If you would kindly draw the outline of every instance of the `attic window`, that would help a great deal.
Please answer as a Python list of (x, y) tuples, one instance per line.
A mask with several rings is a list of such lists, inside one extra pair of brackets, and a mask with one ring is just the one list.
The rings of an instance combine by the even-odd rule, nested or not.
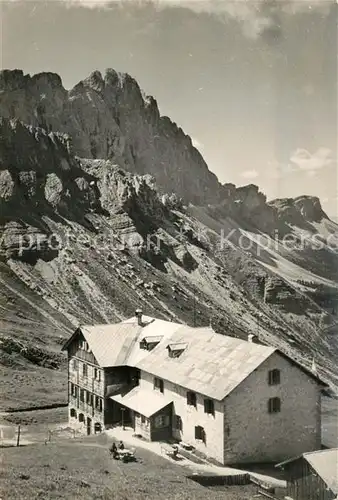
[(89, 347), (88, 343), (84, 340), (80, 340), (80, 346), (79, 344), (80, 349), (85, 351), (89, 351)]
[(178, 358), (184, 351), (187, 347), (187, 344), (185, 343), (173, 343), (175, 344), (170, 344), (167, 346), (169, 358)]
[(156, 347), (160, 342), (162, 340), (163, 336), (147, 336), (149, 337), (144, 337), (140, 342), (140, 348), (144, 350), (150, 351)]

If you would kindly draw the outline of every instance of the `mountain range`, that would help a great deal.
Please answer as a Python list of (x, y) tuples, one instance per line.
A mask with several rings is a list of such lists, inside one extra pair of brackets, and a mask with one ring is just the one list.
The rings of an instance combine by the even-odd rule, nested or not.
[(305, 196), (269, 201), (256, 185), (237, 187), (232, 184), (221, 184), (210, 170), (189, 136), (167, 117), (161, 116), (155, 99), (145, 95), (131, 76), (108, 69), (103, 77), (97, 70), (70, 90), (64, 88), (60, 77), (52, 72), (26, 76), (21, 70), (3, 70), (0, 74), (0, 307), (1, 362), (4, 382), (3, 407), (9, 408), (65, 402), (66, 364), (59, 347), (79, 324), (115, 322), (132, 315), (139, 306), (148, 315), (198, 326), (211, 325), (215, 331), (242, 338), (254, 333), (259, 342), (275, 345), (305, 366), (315, 369), (336, 391), (338, 384), (337, 352), (338, 268), (338, 225), (325, 214), (317, 197)]

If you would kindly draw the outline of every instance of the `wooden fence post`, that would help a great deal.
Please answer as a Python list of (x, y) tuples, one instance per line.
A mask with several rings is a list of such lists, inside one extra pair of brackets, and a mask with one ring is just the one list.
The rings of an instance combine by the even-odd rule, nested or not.
[(21, 428), (19, 423), (18, 427), (17, 440), (17, 445), (15, 446), (19, 447), (20, 445), (20, 438)]

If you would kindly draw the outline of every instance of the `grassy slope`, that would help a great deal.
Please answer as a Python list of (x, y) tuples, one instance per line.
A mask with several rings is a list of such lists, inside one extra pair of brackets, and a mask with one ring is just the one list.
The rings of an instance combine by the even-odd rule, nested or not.
[(0, 410), (15, 408), (21, 408), (59, 403), (65, 403), (67, 399), (67, 379), (66, 358), (60, 353), (61, 343), (69, 336), (72, 330), (65, 317), (48, 305), (45, 300), (32, 290), (14, 275), (7, 266), (0, 262), (0, 337), (7, 336), (23, 345), (29, 344), (40, 348), (48, 357), (55, 356), (61, 360), (59, 369), (50, 369), (34, 364), (23, 354), (19, 352), (12, 352), (0, 351), (0, 371), (1, 385)]
[(53, 498), (78, 499), (125, 499), (141, 500), (152, 499), (204, 499), (206, 495), (211, 499), (244, 500), (253, 500), (256, 489), (252, 486), (222, 488), (221, 492), (205, 488), (186, 478), (182, 468), (145, 450), (139, 449), (135, 452), (139, 460), (135, 463), (124, 464), (109, 458), (107, 438), (102, 436), (65, 441), (43, 445), (34, 445), (17, 448), (7, 448), (2, 450), (2, 468), (0, 473), (1, 497), (7, 500), (30, 500), (40, 498), (45, 500)]

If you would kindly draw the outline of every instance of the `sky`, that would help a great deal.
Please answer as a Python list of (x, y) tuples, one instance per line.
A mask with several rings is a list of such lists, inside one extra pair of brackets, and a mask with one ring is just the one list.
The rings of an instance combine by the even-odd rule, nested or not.
[(44, 70), (59, 73), (66, 88), (71, 87), (97, 69), (103, 72), (108, 67), (131, 74), (145, 91), (156, 98), (162, 114), (168, 116), (188, 133), (210, 167), (222, 183), (230, 182), (240, 185), (255, 183), (271, 199), (278, 197), (292, 197), (305, 194), (319, 196), (326, 213), (337, 216), (337, 6), (333, 1), (298, 0), (293, 2), (270, 0), (159, 0), (155, 3), (141, 0), (104, 1), (68, 0), (48, 1), (18, 0), (0, 1), (1, 17), (1, 67), (10, 69), (19, 68), (30, 75)]

